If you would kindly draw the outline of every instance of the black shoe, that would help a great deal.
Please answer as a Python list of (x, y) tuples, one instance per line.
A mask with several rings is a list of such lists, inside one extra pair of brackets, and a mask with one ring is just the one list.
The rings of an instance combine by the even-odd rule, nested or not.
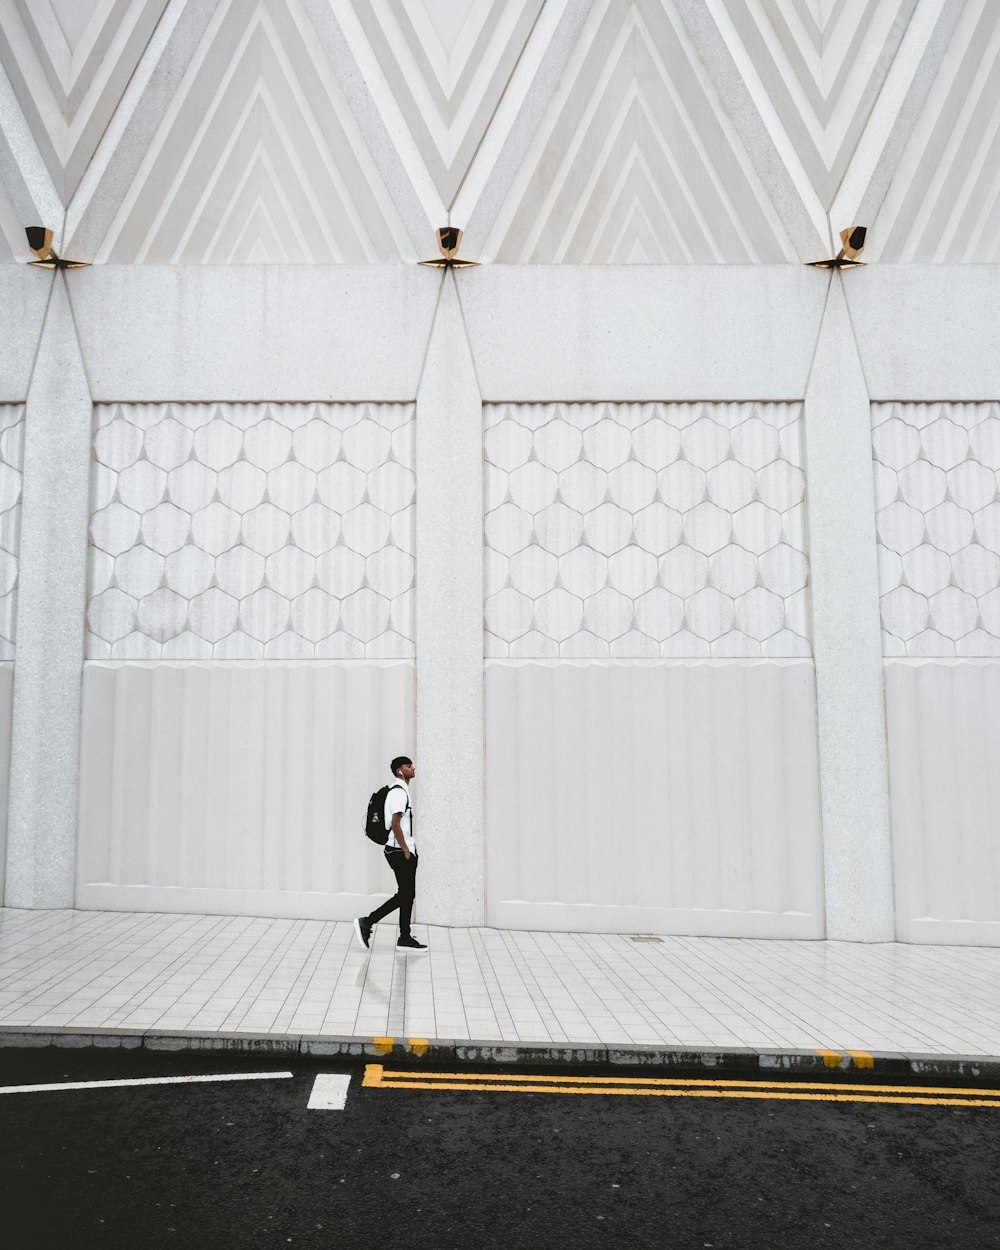
[(354, 920), (354, 927), (357, 940), (365, 949), (369, 949), (370, 945), (370, 940), (373, 927), (372, 923), (363, 917)]
[(412, 937), (399, 938), (396, 945), (397, 951), (405, 955), (416, 953), (425, 952), (427, 948), (426, 944), (421, 943)]

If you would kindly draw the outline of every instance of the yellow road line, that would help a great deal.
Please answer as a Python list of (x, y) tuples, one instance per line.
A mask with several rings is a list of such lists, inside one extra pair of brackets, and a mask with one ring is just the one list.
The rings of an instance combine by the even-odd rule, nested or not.
[[(369, 1068), (373, 1073), (371, 1084), (385, 1084), (390, 1081), (410, 1085), (420, 1082), (477, 1082), (493, 1084), (500, 1088), (509, 1083), (540, 1083), (546, 1085), (656, 1087), (711, 1087), (792, 1090), (837, 1090), (903, 1094), (914, 1097), (917, 1090), (930, 1094), (957, 1096), (954, 1087), (937, 1087), (838, 1082), (833, 1087), (829, 1081), (807, 1082), (760, 1080), (685, 1078), (647, 1078), (623, 1076), (540, 1075), (500, 1073), (455, 1073), (412, 1070), (386, 1070), (383, 1065), (371, 1064), (366, 1067), (366, 1082)], [(975, 1091), (979, 1097), (1000, 1099), (1000, 1090), (980, 1090)]]
[(390, 1054), (394, 1045), (394, 1038), (390, 1037), (381, 1037), (377, 1036), (372, 1038), (372, 1043), (376, 1052), (380, 1054)]
[[(966, 1097), (961, 1090), (940, 1091), (954, 1095), (949, 1098), (928, 1098), (912, 1093), (907, 1096), (876, 1094), (838, 1094), (833, 1089), (883, 1089), (883, 1086), (808, 1086), (829, 1090), (824, 1094), (807, 1093), (800, 1089), (788, 1090), (789, 1083), (772, 1083), (765, 1089), (730, 1088), (736, 1081), (716, 1081), (712, 1089), (694, 1088), (694, 1083), (681, 1088), (665, 1088), (665, 1083), (628, 1083), (624, 1085), (579, 1085), (573, 1081), (601, 1080), (597, 1078), (536, 1078), (532, 1084), (514, 1084), (519, 1078), (506, 1078), (507, 1083), (477, 1081), (472, 1073), (464, 1080), (456, 1079), (456, 1074), (436, 1074), (420, 1073), (418, 1079), (399, 1080), (401, 1073), (386, 1073), (380, 1064), (368, 1064), (361, 1084), (377, 1089), (416, 1090), (449, 1090), (453, 1093), (532, 1094), (584, 1094), (631, 1098), (695, 1098), (772, 1100), (805, 1103), (874, 1103), (913, 1106), (987, 1106), (1000, 1110), (1000, 1090), (970, 1090)], [(973, 1094), (995, 1094), (994, 1098), (974, 1098)], [(884, 1089), (909, 1089), (909, 1086), (884, 1086)], [(753, 1085), (767, 1085), (762, 1081), (754, 1081)], [(729, 1084), (729, 1089), (718, 1088)]]

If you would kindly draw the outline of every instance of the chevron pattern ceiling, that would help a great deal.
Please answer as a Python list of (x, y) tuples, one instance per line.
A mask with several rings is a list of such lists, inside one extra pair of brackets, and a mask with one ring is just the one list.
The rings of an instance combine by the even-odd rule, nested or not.
[(26, 261), (22, 226), (32, 220), (52, 225), (65, 249), (98, 261), (166, 264), (411, 262), (433, 250), (433, 229), (449, 220), (466, 230), (466, 251), (483, 259), (521, 263), (792, 263), (822, 255), (841, 227), (861, 220), (870, 226), (869, 256), (892, 262), (996, 262), (1000, 247), (1000, 4), (985, 0), (0, 0), (0, 261)]

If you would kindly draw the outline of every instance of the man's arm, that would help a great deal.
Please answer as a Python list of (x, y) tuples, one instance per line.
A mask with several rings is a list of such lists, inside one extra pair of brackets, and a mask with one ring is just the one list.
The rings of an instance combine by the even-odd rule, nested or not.
[(406, 859), (410, 858), (411, 853), (407, 847), (404, 838), (401, 827), (401, 813), (393, 813), (392, 822), (392, 831), (400, 848), (402, 849)]

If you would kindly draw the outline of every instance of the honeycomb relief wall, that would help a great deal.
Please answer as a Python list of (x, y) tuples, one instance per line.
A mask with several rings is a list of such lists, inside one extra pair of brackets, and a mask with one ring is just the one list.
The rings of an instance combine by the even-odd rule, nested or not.
[(414, 656), (413, 588), (414, 562), (413, 405), (401, 404), (123, 404), (97, 406), (91, 534), (87, 653), (89, 659), (209, 659), (404, 658)]
[(888, 656), (937, 657), (1000, 657), (1000, 403), (885, 403), (872, 405), (873, 442), (884, 654)]
[(807, 553), (801, 444), (802, 412), (798, 404), (606, 404), (485, 405), (486, 655), (517, 658), (787, 657), (810, 656)]

